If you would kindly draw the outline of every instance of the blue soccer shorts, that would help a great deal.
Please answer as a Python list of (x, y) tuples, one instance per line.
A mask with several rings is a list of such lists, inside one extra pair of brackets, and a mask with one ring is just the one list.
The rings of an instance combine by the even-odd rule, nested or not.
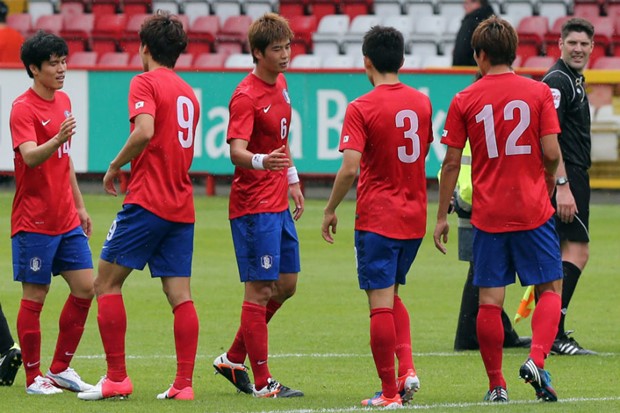
[(241, 282), (256, 281), (273, 281), (278, 280), (281, 273), (298, 273), (300, 269), (299, 241), (293, 220), (289, 210), (278, 213), (263, 213), (241, 216), (230, 221), (233, 243)]
[(176, 223), (161, 218), (140, 206), (133, 204), (125, 204), (113, 222), (105, 240), (100, 257), (106, 261), (134, 269), (143, 270), (147, 263), (152, 277), (191, 277), (191, 271), (193, 251), (194, 229), (194, 223)]
[(484, 287), (489, 288), (506, 286), (515, 282), (517, 272), (522, 286), (537, 285), (554, 281), (563, 277), (559, 239), (553, 217), (539, 227), (531, 230), (499, 233), (489, 233), (474, 227), (474, 273), (473, 284), (478, 287)]
[(368, 290), (387, 288), (397, 283), (402, 285), (406, 284), (406, 277), (421, 245), (422, 239), (415, 239), (401, 240), (389, 238), (372, 232), (355, 230), (355, 244), (359, 289)]
[(80, 226), (79, 226), (61, 235), (50, 235), (28, 232), (19, 232), (12, 239), (12, 253), (14, 277), (15, 281), (46, 285), (51, 284), (51, 277), (68, 271), (93, 269), (92, 254), (88, 242), (88, 238)]

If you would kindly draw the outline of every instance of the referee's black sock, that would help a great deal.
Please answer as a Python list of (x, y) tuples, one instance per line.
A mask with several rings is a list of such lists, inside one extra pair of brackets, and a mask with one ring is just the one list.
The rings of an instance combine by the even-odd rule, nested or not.
[(564, 276), (563, 280), (562, 297), (562, 301), (561, 316), (559, 324), (558, 332), (556, 337), (559, 338), (563, 336), (565, 332), (564, 323), (567, 310), (573, 294), (581, 274), (581, 270), (577, 266), (572, 263), (567, 261), (562, 262)]

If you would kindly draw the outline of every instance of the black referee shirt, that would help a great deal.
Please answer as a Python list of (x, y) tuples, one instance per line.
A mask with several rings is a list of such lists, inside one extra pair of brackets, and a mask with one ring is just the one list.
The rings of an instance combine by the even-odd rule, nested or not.
[(561, 128), (559, 136), (559, 141), (564, 162), (585, 169), (589, 169), (591, 165), (591, 124), (589, 104), (584, 85), (584, 76), (571, 68), (560, 58), (549, 70), (545, 75), (542, 81), (548, 84), (551, 89)]

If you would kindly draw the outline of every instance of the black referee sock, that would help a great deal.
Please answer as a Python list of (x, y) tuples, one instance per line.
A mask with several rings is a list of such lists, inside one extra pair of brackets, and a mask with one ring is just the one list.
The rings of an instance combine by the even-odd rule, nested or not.
[(0, 305), (0, 354), (3, 354), (11, 348), (15, 344), (12, 336), (9, 329), (7, 321), (2, 310), (1, 303)]
[(559, 338), (563, 336), (565, 332), (564, 323), (567, 310), (572, 297), (581, 274), (581, 270), (577, 266), (572, 263), (567, 261), (562, 262), (564, 276), (563, 280), (562, 297), (562, 303), (561, 316), (559, 324), (558, 332), (556, 337)]

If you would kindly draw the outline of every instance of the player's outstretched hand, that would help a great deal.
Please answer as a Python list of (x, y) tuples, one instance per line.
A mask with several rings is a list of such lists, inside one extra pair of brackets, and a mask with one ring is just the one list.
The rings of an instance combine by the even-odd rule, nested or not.
[(286, 148), (284, 145), (279, 148), (272, 151), (269, 155), (265, 157), (263, 161), (263, 165), (266, 170), (278, 171), (281, 170), (286, 169), (290, 166), (290, 162), (286, 152)]
[(75, 134), (76, 121), (75, 116), (71, 115), (65, 119), (61, 124), (60, 130), (57, 135), (57, 138), (60, 143), (64, 143), (68, 141), (69, 138)]
[[(324, 216), (321, 228), (322, 232), (322, 236), (325, 241), (333, 245), (334, 241), (332, 234), (336, 234), (338, 220), (335, 212), (329, 212), (324, 210)], [(331, 233), (329, 232), (331, 228)]]
[(434, 242), (437, 249), (444, 254), (446, 254), (447, 250), (444, 244), (448, 242), (449, 225), (446, 219), (442, 220), (438, 220), (434, 231), (433, 236)]

